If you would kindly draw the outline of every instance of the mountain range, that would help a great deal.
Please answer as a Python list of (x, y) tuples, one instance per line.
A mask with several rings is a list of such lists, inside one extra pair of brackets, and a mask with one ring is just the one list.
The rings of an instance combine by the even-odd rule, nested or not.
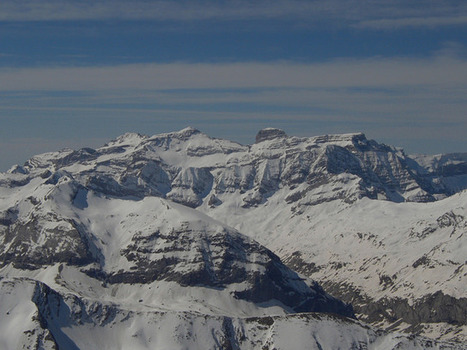
[(64, 150), (38, 155), (0, 175), (0, 348), (10, 349), (164, 349), (304, 349), (463, 349), (467, 341), (467, 242), (467, 153), (432, 156), (408, 156), (403, 150), (368, 140), (362, 133), (308, 137), (288, 137), (282, 129), (260, 129), (252, 146), (213, 138), (191, 127), (177, 132), (149, 136), (127, 133), (97, 149)]

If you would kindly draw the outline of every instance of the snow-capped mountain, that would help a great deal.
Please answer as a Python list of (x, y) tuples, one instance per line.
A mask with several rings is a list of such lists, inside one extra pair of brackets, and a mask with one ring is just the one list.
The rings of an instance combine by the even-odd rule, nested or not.
[[(212, 138), (190, 127), (181, 131), (149, 137), (127, 133), (98, 149), (66, 150), (39, 155), (0, 176), (0, 258), (1, 310), (12, 319), (0, 323), (0, 345), (15, 342), (7, 329), (16, 323), (24, 332), (20, 344), (41, 344), (45, 348), (89, 349), (97, 347), (81, 338), (84, 332), (115, 339), (97, 348), (118, 348), (117, 343), (137, 348), (161, 348), (161, 344), (172, 344), (174, 348), (292, 348), (282, 345), (291, 335), (318, 348), (438, 348), (449, 345), (374, 330), (355, 320), (309, 312), (330, 312), (353, 318), (353, 308), (324, 292), (315, 280), (322, 283), (333, 295), (353, 304), (359, 318), (379, 326), (425, 334), (437, 338), (461, 341), (467, 340), (466, 235), (467, 157), (462, 154), (427, 157), (408, 157), (403, 151), (366, 139), (363, 134), (328, 135), (309, 138), (289, 137), (279, 129), (261, 129), (254, 145), (244, 146), (234, 142)], [(301, 275), (286, 267), (279, 258)], [(344, 334), (337, 341), (336, 332)]]
[[(281, 310), (276, 312), (300, 312), (325, 311), (353, 317), (352, 308), (329, 296), (315, 283), (307, 283), (295, 273), (289, 269), (270, 251), (251, 239), (197, 211), (161, 198), (151, 196), (138, 200), (109, 198), (91, 190), (86, 189), (68, 176), (62, 176), (54, 185), (41, 178), (38, 182), (30, 185), (27, 198), (14, 203), (6, 212), (17, 217), (13, 222), (3, 222), (0, 260), (4, 276), (16, 276), (27, 270), (26, 276), (31, 278), (44, 269), (53, 270), (55, 283), (64, 284), (76, 293), (84, 293), (80, 288), (66, 278), (66, 266), (76, 267), (85, 279), (89, 277), (111, 289), (113, 294), (118, 294), (120, 285), (144, 284), (150, 286), (154, 283), (157, 287), (145, 292), (146, 303), (157, 302), (155, 308), (166, 294), (158, 295), (162, 282), (171, 284), (172, 293), (178, 293), (176, 299), (191, 297), (191, 291), (201, 288), (209, 290), (212, 297), (195, 306), (200, 312), (213, 313), (219, 310), (228, 314), (249, 315), (263, 314), (268, 308)], [(95, 297), (105, 292), (96, 290), (90, 295)], [(233, 306), (222, 311), (228, 304)]]

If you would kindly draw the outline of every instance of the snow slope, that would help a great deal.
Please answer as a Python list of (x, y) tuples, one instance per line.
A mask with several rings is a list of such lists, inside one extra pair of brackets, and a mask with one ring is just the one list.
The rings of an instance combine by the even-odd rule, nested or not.
[(467, 227), (467, 192), (462, 192), (442, 200), (428, 203), (396, 203), (363, 198), (351, 204), (340, 201), (325, 202), (317, 206), (299, 202), (294, 205), (285, 204), (286, 193), (269, 197), (267, 205), (245, 210), (236, 210), (237, 204), (224, 202), (224, 207), (206, 210), (212, 217), (225, 217), (225, 222), (241, 230), (247, 229), (254, 238), (274, 251), (292, 268), (319, 281), (333, 294), (353, 304), (361, 319), (387, 327), (401, 322), (399, 329), (413, 330), (412, 325), (424, 324), (425, 333), (439, 338), (445, 332), (447, 338), (465, 339), (467, 307), (466, 275)]
[(279, 316), (249, 317), (244, 318), (223, 316), (205, 315), (194, 312), (172, 310), (168, 311), (127, 309), (117, 304), (80, 298), (75, 295), (58, 293), (41, 282), (23, 278), (0, 280), (0, 345), (2, 349), (87, 349), (137, 349), (279, 349), (381, 349), (462, 349), (459, 345), (436, 342), (428, 339), (408, 337), (402, 335), (376, 331), (357, 321), (332, 315), (319, 313), (303, 313)]

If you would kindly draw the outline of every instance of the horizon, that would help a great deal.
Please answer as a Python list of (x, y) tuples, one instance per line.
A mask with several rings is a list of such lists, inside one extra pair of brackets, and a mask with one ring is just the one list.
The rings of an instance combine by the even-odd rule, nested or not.
[(407, 154), (467, 153), (467, 4), (460, 1), (407, 3), (399, 0), (368, 2), (335, 0), (327, 2), (292, 0), (227, 1), (185, 0), (167, 1), (161, 0), (128, 2), (121, 0), (78, 1), (74, 0), (45, 0), (38, 3), (31, 0), (5, 0), (0, 5), (0, 170), (5, 171), (15, 164), (22, 164), (33, 155), (65, 148), (97, 147), (127, 131), (151, 135), (179, 130), (190, 125), (213, 137), (251, 144), (260, 128), (271, 127), (282, 129), (290, 136), (310, 137), (319, 135), (361, 132), (380, 143), (403, 148)]

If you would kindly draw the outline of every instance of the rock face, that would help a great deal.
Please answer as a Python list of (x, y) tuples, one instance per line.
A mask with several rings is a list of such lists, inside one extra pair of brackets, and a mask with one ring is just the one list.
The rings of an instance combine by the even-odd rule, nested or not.
[(259, 143), (263, 141), (269, 140), (273, 140), (277, 138), (285, 138), (287, 137), (286, 133), (282, 130), (274, 128), (268, 128), (260, 130), (256, 136), (256, 143)]
[[(35, 217), (25, 222), (18, 222), (1, 228), (5, 232), (0, 247), (0, 254), (1, 268), (11, 263), (15, 268), (22, 269), (36, 269), (46, 265), (50, 265), (56, 263), (69, 263), (79, 266), (88, 264), (94, 261), (93, 257), (89, 249), (88, 243), (84, 237), (80, 234), (79, 229), (73, 221), (69, 220), (60, 220), (55, 227), (44, 227), (38, 221), (52, 220), (55, 222), (56, 218), (35, 218)], [(60, 247), (59, 251), (56, 247)]]
[[(0, 177), (0, 278), (27, 277), (41, 281), (61, 295), (74, 295), (80, 300), (96, 300), (104, 294), (122, 308), (135, 308), (130, 299), (157, 307), (146, 300), (157, 300), (160, 305), (179, 305), (177, 310), (236, 317), (320, 311), (354, 317), (352, 308), (325, 293), (319, 285), (303, 276), (321, 281), (333, 294), (353, 304), (360, 318), (379, 326), (414, 332), (445, 339), (466, 340), (465, 295), (466, 200), (467, 177), (464, 154), (428, 157), (409, 157), (401, 150), (369, 140), (362, 134), (327, 135), (308, 138), (288, 137), (282, 130), (269, 128), (259, 131), (254, 145), (244, 146), (230, 141), (211, 138), (195, 129), (187, 128), (182, 131), (152, 136), (126, 134), (97, 149), (66, 150), (36, 156)], [(134, 299), (137, 284), (146, 293)], [(233, 326), (225, 325), (223, 332), (231, 332)], [(302, 276), (298, 275), (283, 264), (278, 257)]]

